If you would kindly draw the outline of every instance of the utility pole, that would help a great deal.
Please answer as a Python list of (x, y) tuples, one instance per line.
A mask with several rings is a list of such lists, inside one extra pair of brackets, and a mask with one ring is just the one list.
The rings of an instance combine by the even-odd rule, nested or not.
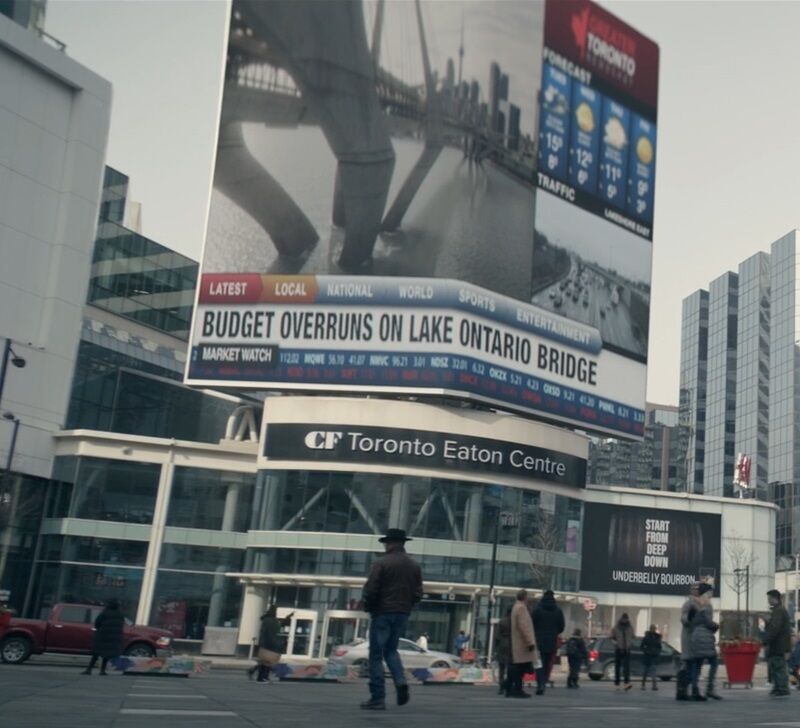
[(487, 608), (487, 619), (485, 637), (486, 662), (487, 668), (491, 662), (491, 647), (490, 643), (491, 635), (491, 626), (494, 603), (494, 586), (496, 573), (497, 555), (499, 537), (501, 514), (501, 504), (498, 504), (492, 553), (489, 590)]

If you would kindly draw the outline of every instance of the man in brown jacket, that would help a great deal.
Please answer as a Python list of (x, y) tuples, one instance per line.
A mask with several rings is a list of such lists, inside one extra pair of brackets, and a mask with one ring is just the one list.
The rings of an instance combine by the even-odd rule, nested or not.
[(506, 697), (521, 698), (531, 698), (530, 694), (523, 691), (522, 686), (522, 679), (526, 671), (533, 671), (532, 661), (534, 656), (535, 644), (533, 625), (527, 603), (527, 594), (525, 590), (520, 590), (517, 595), (517, 599), (511, 611), (511, 653), (512, 663), (509, 668), (507, 682)]
[(360, 705), (365, 710), (385, 710), (385, 684), (383, 663), (386, 662), (396, 687), (398, 705), (405, 705), (409, 699), (409, 691), (402, 662), (398, 652), (398, 641), (403, 637), (412, 607), (422, 599), (423, 586), (420, 566), (405, 552), (404, 544), (410, 540), (403, 530), (390, 528), (385, 536), (379, 540), (385, 547), (385, 555), (373, 563), (363, 591), (364, 609), (371, 614), (369, 637), (369, 686), (371, 698)]

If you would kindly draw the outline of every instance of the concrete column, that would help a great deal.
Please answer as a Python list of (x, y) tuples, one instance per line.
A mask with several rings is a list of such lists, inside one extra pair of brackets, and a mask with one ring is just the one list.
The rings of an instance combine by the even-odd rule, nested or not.
[(164, 537), (164, 532), (171, 493), (174, 470), (174, 453), (170, 452), (170, 461), (162, 465), (149, 544), (143, 576), (138, 609), (135, 621), (138, 624), (148, 624), (149, 622), (160, 555)]
[(409, 484), (403, 481), (399, 481), (393, 484), (390, 504), (389, 519), (388, 527), (408, 530), (409, 526), (410, 497), (409, 488)]
[(483, 495), (481, 491), (476, 491), (471, 494), (469, 498), (465, 514), (464, 533), (464, 540), (472, 542), (478, 542), (480, 538), (480, 530), (483, 501)]
[(227, 487), (225, 503), (221, 528), (222, 531), (234, 531), (235, 521), (238, 505), (241, 486), (241, 482), (237, 482), (228, 483)]
[[(219, 626), (220, 621), (224, 606), (225, 588), (225, 573), (228, 569), (224, 566), (218, 566), (213, 581), (207, 624), (213, 626)], [(221, 527), (221, 531), (233, 531), (238, 506), (241, 483), (233, 482), (227, 485), (226, 497)]]
[(238, 641), (240, 645), (250, 645), (253, 639), (258, 637), (261, 616), (265, 610), (269, 595), (267, 587), (248, 584), (245, 587)]

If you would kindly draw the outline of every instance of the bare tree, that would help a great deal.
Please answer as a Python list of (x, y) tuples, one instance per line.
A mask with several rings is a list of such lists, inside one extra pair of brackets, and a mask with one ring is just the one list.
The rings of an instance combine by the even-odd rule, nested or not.
[(547, 511), (540, 510), (535, 523), (535, 532), (530, 541), (531, 557), (530, 568), (535, 584), (543, 589), (553, 588), (553, 580), (556, 568), (555, 558), (561, 546), (562, 534), (559, 530), (555, 515)]
[[(727, 561), (728, 571), (726, 578), (726, 583), (734, 592), (737, 596), (737, 632), (742, 633), (741, 598), (745, 594), (745, 602), (747, 602), (748, 593), (755, 577), (758, 560), (758, 556), (753, 551), (751, 546), (743, 541), (737, 531), (732, 531), (726, 540), (725, 547), (725, 553)], [(749, 610), (744, 623), (744, 634), (750, 636)]]

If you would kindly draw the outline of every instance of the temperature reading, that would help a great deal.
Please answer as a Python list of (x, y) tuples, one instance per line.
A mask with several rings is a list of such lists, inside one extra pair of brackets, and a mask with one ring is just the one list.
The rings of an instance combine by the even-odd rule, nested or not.
[(546, 137), (547, 144), (547, 148), (552, 151), (558, 153), (563, 147), (564, 143), (564, 139), (559, 135), (555, 134), (551, 132), (547, 132)]

